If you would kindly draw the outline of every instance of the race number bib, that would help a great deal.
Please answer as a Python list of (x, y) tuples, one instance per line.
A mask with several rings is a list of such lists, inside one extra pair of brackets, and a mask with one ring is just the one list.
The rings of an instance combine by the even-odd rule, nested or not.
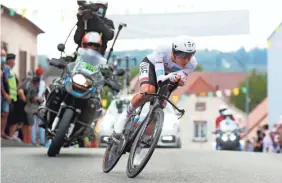
[(85, 69), (91, 72), (92, 73), (96, 72), (98, 69), (97, 67), (92, 65), (85, 62), (83, 62), (80, 64), (81, 68)]

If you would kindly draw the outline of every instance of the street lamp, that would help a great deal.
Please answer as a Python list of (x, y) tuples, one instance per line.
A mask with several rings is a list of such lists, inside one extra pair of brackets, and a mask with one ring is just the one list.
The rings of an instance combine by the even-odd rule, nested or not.
[[(240, 59), (233, 55), (232, 57), (235, 59), (240, 66), (240, 67), (244, 69), (244, 71), (248, 74), (246, 78), (246, 89), (247, 89), (245, 97), (245, 111), (247, 115), (246, 128), (245, 130), (246, 134), (246, 138), (248, 141), (249, 137), (248, 138), (249, 130), (249, 106), (250, 102), (249, 93), (249, 72), (247, 67), (246, 64), (243, 63)], [(221, 52), (218, 53), (221, 55), (226, 55), (227, 57), (227, 55)]]

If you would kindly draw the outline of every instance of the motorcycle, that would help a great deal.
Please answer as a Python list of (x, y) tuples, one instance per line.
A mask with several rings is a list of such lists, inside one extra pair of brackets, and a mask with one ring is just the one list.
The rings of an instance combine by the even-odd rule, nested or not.
[[(58, 59), (54, 58), (50, 60), (49, 64), (60, 69), (63, 69), (62, 76), (54, 81), (52, 85), (47, 90), (44, 101), (45, 103), (44, 107), (47, 111), (47, 115), (45, 121), (45, 128), (49, 139), (52, 139), (50, 146), (47, 153), (49, 157), (53, 157), (59, 154), (61, 147), (68, 147), (76, 144), (79, 139), (87, 129), (93, 130), (102, 111), (102, 107), (99, 94), (104, 85), (108, 86), (113, 90), (118, 92), (121, 88), (118, 84), (111, 80), (112, 76), (112, 71), (107, 67), (105, 67), (106, 59), (99, 53), (91, 49), (80, 48), (78, 51), (78, 55), (75, 61), (70, 61), (69, 57), (62, 57)], [(57, 46), (59, 51), (63, 51), (65, 46), (61, 44)], [(116, 75), (120, 76), (124, 75), (124, 70), (120, 69)], [(40, 114), (41, 107), (37, 110)]]
[[(108, 145), (105, 152), (103, 159), (103, 163), (102, 167), (104, 172), (107, 173), (111, 171), (115, 166), (123, 154), (130, 153), (127, 164), (127, 177), (133, 178), (137, 176), (144, 168), (150, 159), (156, 147), (161, 134), (164, 120), (164, 114), (163, 110), (166, 105), (166, 101), (170, 103), (175, 109), (179, 111), (181, 115), (180, 118), (184, 115), (185, 111), (186, 110), (177, 108), (169, 99), (169, 97), (172, 91), (177, 88), (177, 84), (171, 83), (170, 81), (158, 82), (158, 89), (157, 93), (142, 93), (140, 94), (152, 96), (150, 103), (150, 109), (148, 113), (145, 118), (141, 121), (139, 120), (142, 109), (145, 104), (144, 104), (132, 115), (127, 123), (123, 132), (124, 136), (122, 139), (118, 140), (112, 137), (108, 141)], [(140, 163), (135, 162), (135, 155), (138, 154), (139, 156), (142, 150), (148, 150), (144, 157)]]
[(241, 150), (240, 139), (240, 135), (243, 129), (238, 127), (236, 123), (232, 120), (228, 118), (224, 120), (219, 124), (219, 129), (218, 129), (213, 133), (217, 135), (216, 136), (217, 149), (220, 150)]

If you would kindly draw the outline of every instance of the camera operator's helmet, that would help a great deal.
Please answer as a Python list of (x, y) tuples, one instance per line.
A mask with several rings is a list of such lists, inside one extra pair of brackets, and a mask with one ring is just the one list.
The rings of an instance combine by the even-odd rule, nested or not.
[(191, 58), (196, 52), (196, 43), (192, 40), (185, 36), (186, 37), (180, 36), (182, 37), (177, 37), (172, 43), (172, 51), (174, 56), (178, 58)]
[(94, 32), (90, 32), (86, 33), (82, 39), (81, 47), (84, 48), (86, 48), (90, 46), (100, 47), (102, 44), (102, 40), (100, 35), (98, 34), (100, 33)]
[(102, 5), (102, 7), (98, 7), (97, 12), (97, 13), (100, 17), (104, 17), (106, 13), (108, 6), (108, 1), (102, 0), (94, 0), (96, 1), (91, 1), (89, 2), (95, 4), (99, 6), (100, 5)]
[(94, 1), (90, 1), (90, 3), (103, 5), (107, 10), (108, 6), (108, 1), (104, 0), (92, 0)]

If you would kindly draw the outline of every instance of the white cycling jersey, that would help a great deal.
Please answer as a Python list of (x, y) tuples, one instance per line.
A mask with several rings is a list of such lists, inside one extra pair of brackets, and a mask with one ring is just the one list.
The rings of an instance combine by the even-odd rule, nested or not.
[[(198, 63), (197, 62), (196, 58), (193, 56), (190, 61), (184, 68), (182, 68), (171, 60), (170, 56), (172, 51), (172, 49), (171, 45), (169, 46), (160, 46), (153, 51), (152, 53), (147, 56), (148, 60), (155, 66), (155, 72), (157, 77), (157, 81), (163, 81), (167, 79), (173, 74), (177, 74), (181, 76), (185, 83), (187, 80), (187, 76), (196, 69)], [(166, 76), (164, 75), (167, 74)]]

